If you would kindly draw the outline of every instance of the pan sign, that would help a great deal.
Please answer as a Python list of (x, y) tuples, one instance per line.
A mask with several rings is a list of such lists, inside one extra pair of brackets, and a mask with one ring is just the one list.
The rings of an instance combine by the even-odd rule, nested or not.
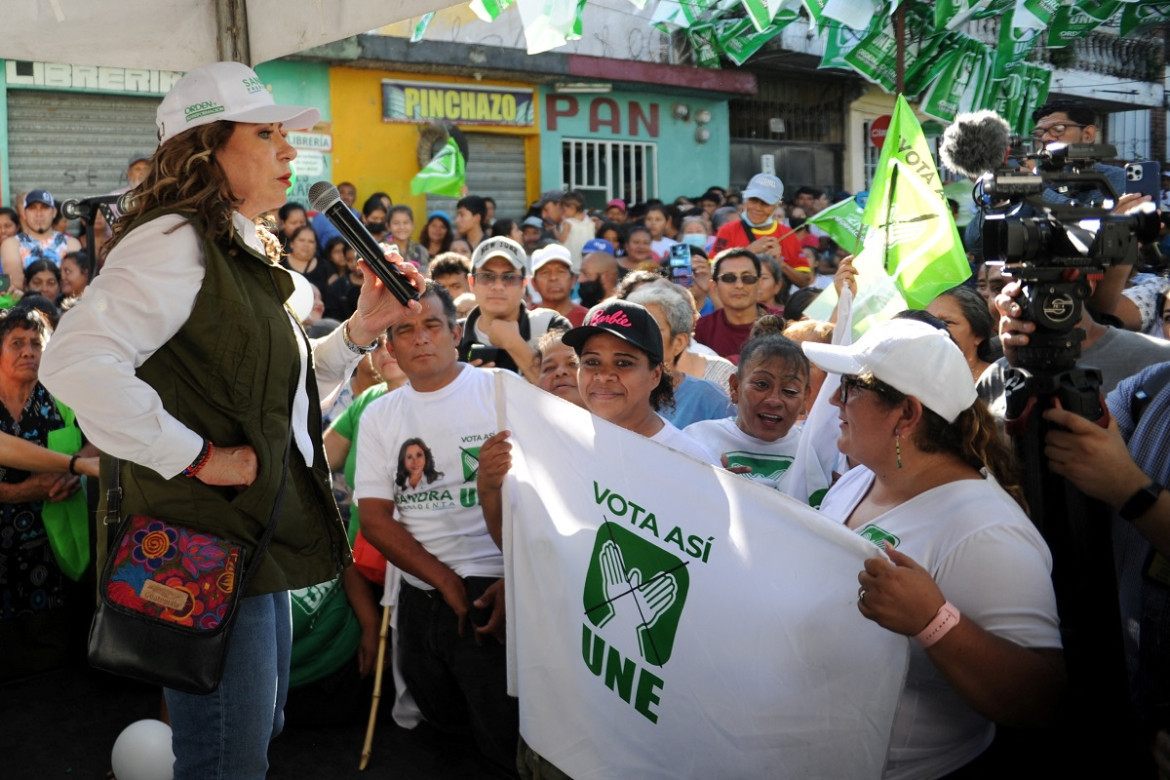
[(882, 115), (873, 121), (869, 130), (869, 137), (870, 141), (879, 151), (883, 146), (891, 119), (891, 115)]
[(414, 122), (447, 121), (462, 125), (475, 125), (529, 127), (534, 124), (534, 96), (532, 90), (436, 82), (410, 82), (386, 79), (382, 83), (384, 122)]

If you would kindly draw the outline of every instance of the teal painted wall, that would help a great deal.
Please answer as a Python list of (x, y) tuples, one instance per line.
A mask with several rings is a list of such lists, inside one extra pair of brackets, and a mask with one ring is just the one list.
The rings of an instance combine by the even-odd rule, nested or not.
[[(648, 92), (620, 91), (598, 94), (562, 94), (543, 86), (541, 90), (541, 190), (560, 189), (563, 185), (562, 142), (566, 139), (654, 142), (657, 150), (658, 197), (668, 202), (681, 195), (696, 196), (712, 185), (726, 186), (730, 175), (730, 156), (727, 101), (675, 95), (661, 95)], [(703, 110), (710, 112), (711, 118), (703, 127), (711, 133), (705, 144), (696, 141), (696, 115)], [(687, 119), (676, 119), (673, 108), (678, 104), (686, 106), (690, 114)]]
[[(37, 62), (33, 83), (10, 85), (8, 81), (8, 61), (0, 60), (0, 177), (0, 192), (4, 193), (4, 205), (8, 205), (10, 195), (8, 175), (9, 159), (7, 100), (9, 89), (28, 88), (94, 93), (162, 96), (177, 77), (178, 73), (106, 68), (99, 69)], [(260, 65), (255, 69), (263, 81), (271, 86), (275, 100), (279, 103), (314, 106), (321, 111), (322, 122), (315, 131), (330, 134), (330, 86), (328, 65), (289, 61), (276, 61)], [(293, 197), (307, 203), (307, 187), (318, 178), (331, 178), (331, 154), (327, 151), (322, 154), (322, 175), (298, 182)], [(120, 78), (130, 79), (136, 73), (140, 83), (161, 84), (162, 90), (146, 88), (116, 88)], [(102, 79), (111, 88), (95, 88), (91, 86), (73, 86), (96, 83), (95, 73), (116, 72), (121, 74), (118, 79)], [(151, 73), (150, 80), (144, 76)]]

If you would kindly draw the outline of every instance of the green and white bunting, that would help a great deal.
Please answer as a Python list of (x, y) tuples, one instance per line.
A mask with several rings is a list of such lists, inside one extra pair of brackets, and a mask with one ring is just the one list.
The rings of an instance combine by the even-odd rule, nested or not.
[(583, 28), (581, 16), (587, 0), (516, 0), (524, 27), (528, 54), (536, 54), (551, 50), (581, 37)]
[(449, 138), (446, 144), (433, 159), (411, 179), (411, 195), (426, 193), (449, 197), (462, 197), (466, 179), (465, 168), (466, 164), (463, 155), (454, 139)]
[(757, 31), (761, 32), (769, 28), (774, 23), (782, 27), (796, 20), (799, 16), (800, 0), (741, 0), (743, 8), (755, 26)]
[(1073, 4), (1060, 6), (1053, 18), (1052, 24), (1048, 32), (1046, 43), (1049, 48), (1062, 48), (1079, 39), (1084, 37), (1110, 19), (1124, 4), (1121, 0), (1077, 0)]
[(410, 43), (416, 43), (422, 39), (427, 28), (433, 19), (435, 12), (430, 12), (423, 15), (413, 29), (410, 39)]
[(1170, 2), (1130, 2), (1125, 4), (1121, 13), (1119, 27), (1119, 32), (1122, 37), (1130, 36), (1166, 22), (1170, 20)]
[(507, 8), (513, 4), (514, 0), (471, 0), (469, 7), (477, 17), (486, 22), (490, 22), (494, 20)]

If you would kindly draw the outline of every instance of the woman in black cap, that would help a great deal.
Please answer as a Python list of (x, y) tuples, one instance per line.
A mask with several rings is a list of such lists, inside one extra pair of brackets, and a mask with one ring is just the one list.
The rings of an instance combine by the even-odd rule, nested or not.
[(718, 458), (704, 446), (689, 437), (658, 414), (658, 410), (674, 404), (672, 378), (663, 361), (663, 348), (660, 330), (651, 314), (642, 305), (616, 299), (596, 307), (586, 316), (585, 325), (566, 332), (562, 342), (575, 349), (579, 357), (578, 386), (587, 410), (603, 419), (709, 463), (718, 463)]

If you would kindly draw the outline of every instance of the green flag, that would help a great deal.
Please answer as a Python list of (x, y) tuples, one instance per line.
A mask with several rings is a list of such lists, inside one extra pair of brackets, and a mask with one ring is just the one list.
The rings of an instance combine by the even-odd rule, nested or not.
[(879, 249), (884, 267), (909, 305), (923, 309), (937, 294), (962, 282), (970, 276), (970, 268), (942, 190), (942, 182), (919, 123), (904, 97), (898, 96), (863, 216), (862, 242), (867, 250)]
[(430, 12), (423, 15), (419, 20), (413, 30), (410, 39), (410, 43), (415, 43), (420, 41), (436, 12)]
[(842, 248), (851, 254), (856, 254), (859, 244), (859, 236), (862, 226), (863, 207), (859, 201), (859, 196), (854, 196), (829, 206), (808, 219), (807, 223), (820, 228)]
[(466, 180), (464, 158), (455, 140), (450, 138), (436, 156), (411, 179), (411, 195), (418, 195), (424, 192), (449, 197), (460, 197)]
[(471, 0), (469, 7), (477, 17), (486, 22), (490, 22), (494, 20), (508, 7), (515, 1), (513, 0)]

